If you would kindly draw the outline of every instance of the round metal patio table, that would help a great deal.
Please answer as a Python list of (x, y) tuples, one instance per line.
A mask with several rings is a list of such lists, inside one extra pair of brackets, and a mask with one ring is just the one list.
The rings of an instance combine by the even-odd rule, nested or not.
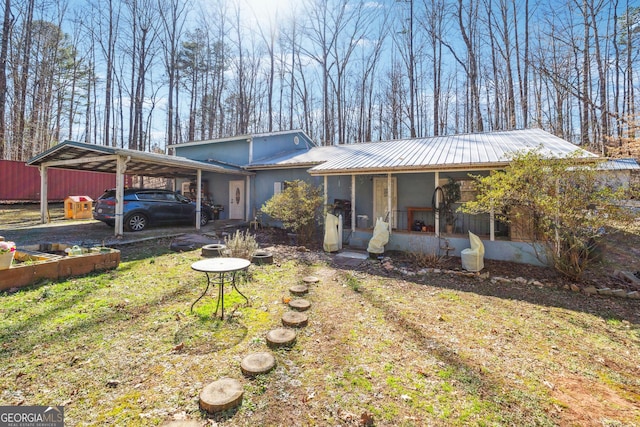
[(231, 283), (232, 289), (234, 289), (249, 303), (248, 298), (236, 287), (236, 277), (238, 272), (245, 271), (251, 263), (249, 260), (238, 258), (228, 258), (221, 257), (217, 258), (210, 258), (195, 262), (190, 266), (193, 270), (205, 273), (207, 278), (207, 285), (203, 293), (191, 304), (191, 312), (193, 312), (193, 307), (199, 300), (205, 296), (211, 284), (212, 279), (211, 274), (217, 279), (219, 286), (219, 294), (214, 316), (217, 314), (218, 308), (221, 305), (221, 319), (224, 319), (224, 287), (225, 283)]

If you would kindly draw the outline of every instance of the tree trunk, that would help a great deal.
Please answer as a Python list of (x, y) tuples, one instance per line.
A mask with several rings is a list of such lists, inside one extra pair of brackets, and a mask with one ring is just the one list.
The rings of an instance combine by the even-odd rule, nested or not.
[(8, 45), (10, 34), (11, 16), (12, 18), (11, 5), (11, 0), (5, 0), (2, 36), (0, 43), (0, 160), (5, 159), (7, 155), (5, 147), (6, 145), (6, 128), (5, 115), (7, 83), (6, 70), (8, 51)]

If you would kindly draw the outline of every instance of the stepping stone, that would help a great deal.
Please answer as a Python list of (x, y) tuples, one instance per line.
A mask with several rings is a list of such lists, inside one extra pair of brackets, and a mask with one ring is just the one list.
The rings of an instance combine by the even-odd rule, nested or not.
[(201, 409), (211, 414), (227, 410), (238, 406), (242, 403), (243, 393), (243, 389), (242, 384), (238, 380), (230, 378), (223, 378), (209, 384), (201, 391), (199, 400), (200, 408)]
[(282, 322), (284, 326), (293, 327), (303, 327), (307, 326), (308, 322), (308, 317), (306, 314), (299, 312), (289, 311), (282, 314)]
[(319, 278), (314, 276), (307, 276), (303, 278), (303, 282), (310, 284), (316, 283), (319, 282)]
[(270, 348), (286, 347), (290, 346), (294, 344), (296, 339), (296, 333), (294, 330), (286, 328), (278, 328), (268, 332), (266, 336), (267, 344)]
[(308, 287), (305, 285), (294, 285), (289, 289), (292, 294), (299, 296), (305, 295), (308, 291)]
[(268, 352), (258, 352), (246, 356), (241, 363), (241, 369), (244, 375), (251, 377), (268, 372), (275, 367), (276, 361), (273, 355)]
[(310, 302), (304, 299), (295, 299), (290, 301), (288, 305), (292, 308), (298, 311), (305, 311), (309, 309), (311, 304), (310, 303)]

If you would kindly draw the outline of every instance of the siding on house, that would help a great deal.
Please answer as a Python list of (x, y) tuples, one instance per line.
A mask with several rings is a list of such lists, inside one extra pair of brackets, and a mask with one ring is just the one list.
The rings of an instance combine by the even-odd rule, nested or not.
[(280, 155), (285, 155), (293, 153), (303, 153), (315, 145), (304, 132), (296, 130), (292, 131), (275, 132), (270, 134), (252, 134), (220, 139), (197, 141), (171, 145), (169, 147), (175, 150), (176, 155), (202, 161), (210, 161), (221, 164), (227, 164), (244, 167), (253, 163), (260, 163), (269, 158)]
[[(300, 179), (319, 185), (322, 179), (311, 177), (306, 170), (318, 162), (303, 167), (296, 161), (291, 167), (273, 166), (273, 158), (304, 156), (314, 145), (310, 138), (302, 131), (295, 130), (263, 134), (254, 134), (211, 140), (189, 142), (170, 146), (178, 156), (209, 162), (220, 165), (232, 165), (246, 175), (247, 171), (255, 173), (245, 185), (247, 217), (251, 218), (255, 211), (260, 209), (263, 203), (274, 195), (274, 183)], [(229, 181), (234, 180), (245, 179), (244, 176), (225, 175), (207, 172), (202, 174), (202, 179), (207, 182), (209, 194), (215, 204), (221, 204), (225, 210), (221, 218), (226, 217), (229, 206)], [(267, 164), (265, 168), (252, 168), (254, 164), (258, 165)], [(179, 189), (183, 182), (178, 182)]]

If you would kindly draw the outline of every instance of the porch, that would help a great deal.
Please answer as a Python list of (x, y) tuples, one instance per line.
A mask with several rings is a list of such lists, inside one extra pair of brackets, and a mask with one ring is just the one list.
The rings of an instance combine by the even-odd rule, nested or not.
[[(391, 236), (384, 250), (391, 251), (405, 251), (454, 256), (460, 256), (461, 251), (469, 247), (469, 231), (479, 236), (484, 243), (486, 259), (517, 262), (535, 265), (544, 265), (537, 257), (533, 245), (524, 238), (523, 224), (508, 224), (492, 214), (473, 215), (457, 212), (462, 203), (475, 198), (475, 191), (470, 185), (469, 171), (445, 173), (434, 172), (376, 175), (325, 176), (325, 192), (326, 210), (343, 217), (343, 245), (356, 249), (366, 249), (373, 234), (376, 218), (381, 218), (391, 225)], [(451, 179), (461, 182), (460, 198), (453, 204), (453, 216), (445, 218), (439, 206), (441, 201), (438, 195), (441, 186)], [(475, 175), (487, 171), (474, 171)]]

